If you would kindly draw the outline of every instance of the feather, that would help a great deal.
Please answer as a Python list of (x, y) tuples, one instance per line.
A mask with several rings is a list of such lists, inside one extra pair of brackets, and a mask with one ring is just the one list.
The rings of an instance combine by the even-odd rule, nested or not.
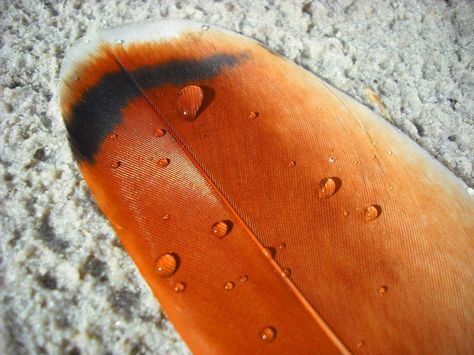
[(290, 353), (468, 353), (474, 346), (474, 202), (465, 185), (412, 141), (362, 105), (296, 65), (247, 38), (228, 31), (191, 22), (170, 20), (155, 23), (138, 24), (101, 32), (80, 42), (68, 55), (62, 69), (61, 108), (72, 149), (91, 192), (173, 324), (195, 354)]

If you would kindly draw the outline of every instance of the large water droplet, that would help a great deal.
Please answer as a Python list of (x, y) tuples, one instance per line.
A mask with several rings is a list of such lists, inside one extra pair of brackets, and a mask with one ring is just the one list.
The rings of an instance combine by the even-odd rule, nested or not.
[(155, 129), (153, 133), (154, 135), (154, 136), (158, 137), (162, 137), (166, 134), (166, 130), (165, 130), (161, 128), (156, 128), (158, 129)]
[(217, 222), (211, 226), (211, 234), (219, 238), (223, 238), (225, 236), (231, 231), (232, 227), (232, 222), (227, 220), (223, 221)]
[(226, 281), (224, 284), (224, 289), (228, 291), (232, 290), (235, 286), (234, 282), (230, 281)]
[(202, 104), (203, 99), (204, 95), (201, 87), (193, 85), (188, 85), (181, 90), (177, 99), (176, 103), (178, 109), (185, 119), (189, 120), (193, 120), (196, 116)]
[(379, 216), (381, 212), (381, 207), (378, 205), (370, 205), (365, 208), (363, 213), (363, 217), (366, 222), (369, 222), (374, 220), (379, 217)]
[(340, 187), (341, 185), (341, 180), (335, 177), (331, 177), (323, 179), (319, 182), (319, 189), (318, 194), (319, 198), (327, 198), (335, 194)]
[(170, 162), (170, 159), (166, 158), (163, 158), (158, 160), (158, 165), (163, 168), (168, 166)]
[(271, 342), (274, 340), (276, 336), (276, 332), (275, 328), (271, 327), (267, 327), (260, 330), (259, 335), (260, 339), (267, 342)]
[(178, 263), (177, 256), (171, 253), (161, 255), (156, 262), (155, 266), (155, 270), (159, 277), (166, 278), (172, 276), (176, 271), (178, 267)]
[(186, 287), (186, 283), (182, 282), (179, 282), (174, 285), (174, 288), (173, 288), (176, 293), (181, 293), (185, 291)]

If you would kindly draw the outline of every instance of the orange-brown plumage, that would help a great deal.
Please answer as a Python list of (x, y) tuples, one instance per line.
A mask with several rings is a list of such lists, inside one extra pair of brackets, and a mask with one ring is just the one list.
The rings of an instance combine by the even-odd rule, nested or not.
[[(474, 266), (473, 262), (474, 202), (459, 181), (406, 137), (364, 107), (297, 66), (242, 37), (214, 30), (191, 30), (173, 38), (154, 42), (110, 43), (91, 56), (111, 65), (109, 69), (91, 58), (66, 77), (62, 100), (63, 113), (80, 166), (90, 189), (164, 309), (189, 346), (195, 353), (330, 353), (334, 352), (401, 353), (467, 353), (474, 345)], [(99, 74), (120, 72), (133, 89), (126, 95), (119, 92), (110, 99), (124, 104), (112, 113), (113, 122), (98, 126), (98, 134), (76, 122), (95, 122), (92, 116), (83, 121), (87, 108), (78, 108), (100, 82)], [(176, 103), (182, 89), (188, 85), (200, 86), (204, 95), (201, 109), (194, 120), (185, 119)], [(176, 273), (162, 279), (154, 268), (158, 257), (171, 252), (179, 259)], [(220, 239), (212, 232), (213, 224), (226, 220), (231, 230)], [(276, 332), (271, 342), (261, 340), (262, 330), (269, 327)], [(101, 88), (109, 94), (115, 87), (105, 83)], [(274, 251), (274, 260), (266, 256), (264, 247)], [(185, 284), (185, 291), (175, 292), (177, 282)], [(86, 84), (72, 84), (75, 75)], [(100, 100), (92, 100), (99, 110)]]

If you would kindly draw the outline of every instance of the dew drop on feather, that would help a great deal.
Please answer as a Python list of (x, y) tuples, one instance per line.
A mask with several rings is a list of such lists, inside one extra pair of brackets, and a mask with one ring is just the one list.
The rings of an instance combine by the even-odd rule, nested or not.
[(228, 291), (232, 290), (235, 286), (234, 282), (230, 281), (228, 281), (224, 283), (224, 289)]
[(161, 128), (156, 128), (158, 129), (155, 129), (153, 133), (155, 137), (162, 137), (166, 134), (166, 130), (165, 130)]
[(263, 328), (259, 333), (259, 336), (261, 340), (268, 342), (273, 342), (276, 336), (276, 330), (272, 327), (265, 327), (267, 328)]
[(319, 183), (319, 189), (318, 194), (319, 198), (327, 198), (332, 196), (336, 192), (337, 188), (336, 180), (333, 178), (324, 178), (326, 179), (322, 179)]
[(164, 168), (168, 166), (170, 162), (170, 159), (166, 158), (163, 158), (158, 160), (158, 164), (159, 166)]
[(170, 277), (171, 276), (176, 272), (178, 265), (177, 257), (171, 253), (161, 255), (156, 262), (155, 266), (155, 270), (159, 277), (164, 278)]
[(175, 284), (173, 290), (177, 293), (181, 293), (185, 291), (186, 287), (186, 283), (182, 282), (179, 282)]
[(369, 222), (374, 220), (380, 216), (381, 210), (380, 206), (376, 205), (370, 205), (365, 208), (363, 212), (363, 217), (366, 222)]
[(183, 117), (188, 120), (191, 120), (195, 119), (200, 108), (201, 107), (204, 95), (201, 87), (193, 85), (188, 85), (182, 89), (179, 93), (176, 103), (178, 109)]
[(232, 225), (230, 221), (221, 221), (213, 224), (211, 228), (211, 234), (219, 238), (223, 238), (224, 237), (230, 232), (231, 228)]

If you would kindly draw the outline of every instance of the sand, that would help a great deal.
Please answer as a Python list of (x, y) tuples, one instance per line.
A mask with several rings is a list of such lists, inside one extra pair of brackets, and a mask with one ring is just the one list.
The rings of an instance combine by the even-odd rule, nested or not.
[(271, 49), (296, 62), (375, 110), (418, 143), (468, 185), (474, 187), (473, 163), (474, 151), (474, 3), (467, 1), (314, 1), (208, 1), (204, 0), (148, 2), (140, 1), (46, 1), (3, 1), (0, 5), (0, 61), (1, 65), (0, 98), (0, 354), (187, 354), (188, 350), (171, 326), (91, 197), (72, 158), (58, 108), (58, 76), (62, 60), (72, 44), (89, 31), (131, 22), (164, 18), (187, 18), (222, 26), (259, 40)]

